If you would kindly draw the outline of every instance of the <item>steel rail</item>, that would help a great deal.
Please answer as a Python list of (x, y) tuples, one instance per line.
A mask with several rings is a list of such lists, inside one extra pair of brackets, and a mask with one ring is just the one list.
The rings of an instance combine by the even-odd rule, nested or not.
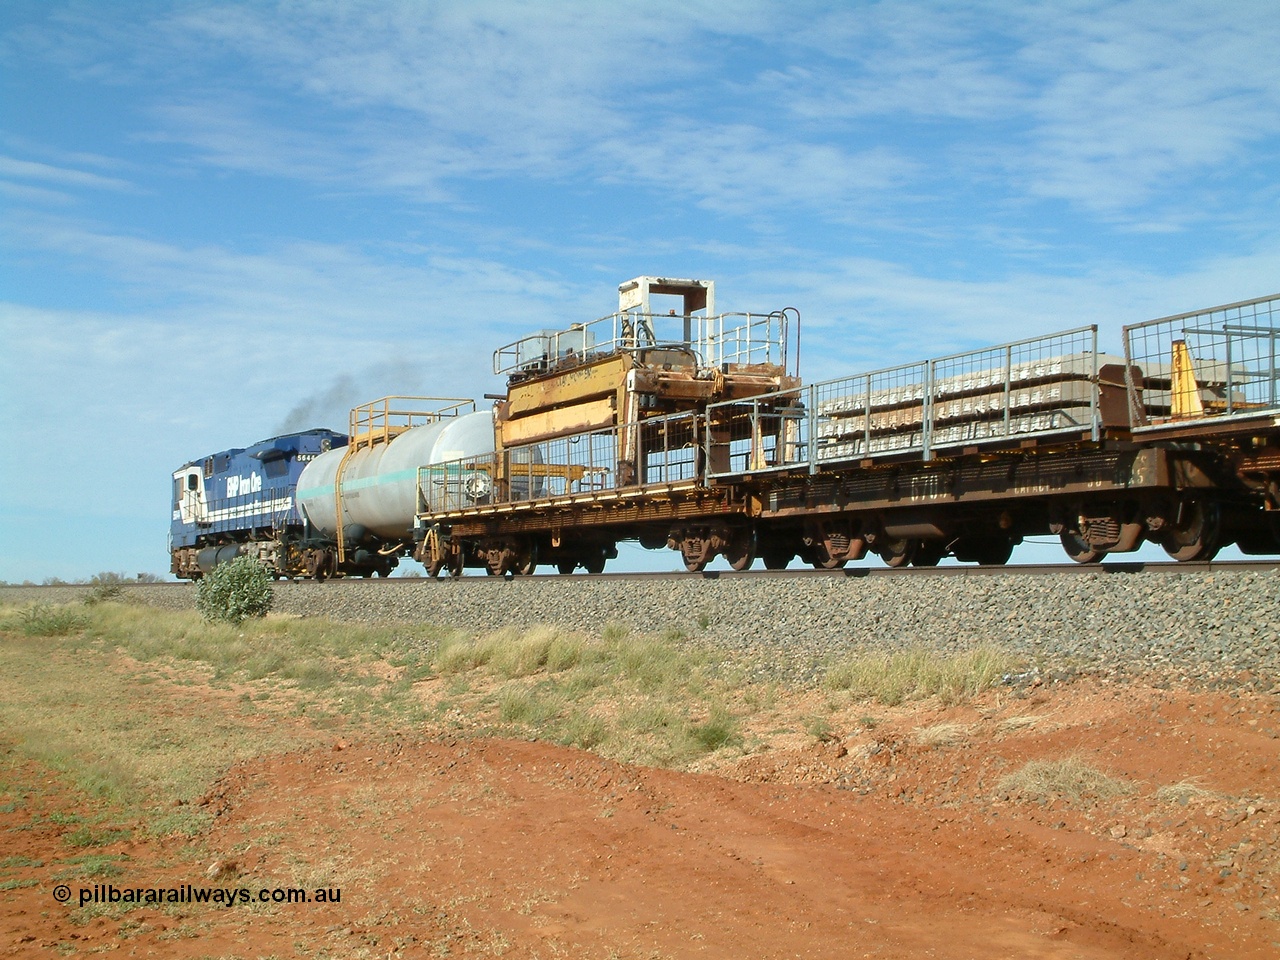
[[(341, 589), (347, 584), (390, 586), (401, 584), (445, 583), (570, 582), (574, 579), (589, 579), (593, 582), (608, 581), (774, 579), (804, 579), (809, 578), (842, 579), (923, 577), (1087, 575), (1094, 574), (1118, 575), (1144, 573), (1163, 575), (1247, 572), (1268, 572), (1280, 570), (1280, 559), (1215, 561), (1109, 561), (1096, 564), (1020, 564), (990, 565), (960, 564), (930, 567), (907, 567), (851, 566), (841, 569), (725, 570), (706, 570), (694, 573), (678, 570), (666, 571), (579, 573), (568, 575), (550, 572), (521, 577), (468, 575), (458, 580), (443, 577), (434, 582), (422, 575), (382, 578), (345, 578), (324, 581), (320, 589)], [(6, 589), (38, 589), (93, 588), (90, 584), (62, 583), (46, 585), (0, 584), (0, 593)], [(187, 582), (125, 583), (120, 584), (131, 589), (161, 590), (192, 586)], [(301, 579), (294, 581), (282, 580), (275, 582), (278, 588), (287, 588), (293, 584), (311, 584), (315, 581)]]
[[(485, 582), (566, 580), (572, 577), (589, 578), (594, 581), (663, 580), (696, 579), (708, 580), (731, 579), (794, 579), (817, 578), (853, 579), (891, 577), (933, 577), (1025, 575), (1037, 576), (1061, 574), (1066, 575), (1154, 573), (1164, 575), (1187, 573), (1280, 571), (1280, 560), (1234, 560), (1230, 561), (1114, 561), (1095, 564), (1018, 564), (996, 565), (961, 564), (931, 567), (909, 567), (852, 566), (840, 569), (734, 570), (706, 570), (694, 573), (680, 570), (667, 571), (583, 573), (564, 575), (552, 572), (536, 573), (531, 577), (466, 576), (463, 581)], [(391, 583), (399, 581), (424, 582), (425, 577), (393, 577), (380, 582)]]

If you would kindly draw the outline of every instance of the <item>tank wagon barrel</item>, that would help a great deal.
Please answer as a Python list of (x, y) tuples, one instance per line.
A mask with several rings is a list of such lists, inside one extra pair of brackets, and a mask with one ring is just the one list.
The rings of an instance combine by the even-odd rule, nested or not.
[[(830, 569), (873, 553), (891, 565), (933, 565), (945, 557), (1000, 565), (1027, 536), (1057, 535), (1070, 558), (1086, 563), (1154, 541), (1178, 560), (1206, 559), (1231, 542), (1247, 553), (1280, 554), (1280, 294), (1126, 326), (1120, 352), (1101, 352), (1095, 325), (809, 384), (798, 379), (799, 315), (795, 310), (716, 314), (712, 281), (641, 277), (619, 286), (619, 311), (589, 323), (534, 334), (495, 350), (494, 370), (508, 380), (492, 411), (476, 412), (472, 401), (386, 398), (353, 410), (348, 435), (309, 461), (296, 480), (296, 502), (306, 537), (292, 536), (292, 575), (385, 574), (405, 554), (422, 562), (430, 575), (479, 567), (491, 574), (526, 574), (547, 563), (562, 572), (602, 570), (624, 540), (677, 550), (688, 570), (701, 570), (717, 555), (739, 570), (760, 559), (771, 569), (795, 560)], [(655, 313), (654, 297), (677, 297), (679, 309)]]
[(304, 551), (304, 563), (309, 575), (320, 579), (340, 573), (387, 575), (412, 542), (418, 466), (460, 456), (481, 454), (493, 450), (493, 424), (490, 412), (476, 412), (474, 401), (454, 398), (388, 397), (359, 406), (351, 411), (348, 444), (312, 461), (298, 478), (298, 504), (315, 535)]

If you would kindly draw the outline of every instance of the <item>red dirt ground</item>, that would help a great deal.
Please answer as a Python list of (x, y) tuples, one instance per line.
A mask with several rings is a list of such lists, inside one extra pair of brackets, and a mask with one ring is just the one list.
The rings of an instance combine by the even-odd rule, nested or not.
[[(56, 813), (76, 803), (50, 774), (29, 764), (21, 772), (34, 788), (19, 807), (0, 798), (0, 956), (330, 957), (807, 958), (1279, 958), (1280, 696), (1078, 682), (1018, 698), (992, 693), (967, 706), (884, 709), (825, 740), (793, 738), (746, 757), (720, 757), (697, 775), (624, 765), (583, 752), (528, 741), (409, 739), (388, 743), (336, 743), (323, 750), (268, 757), (233, 768), (204, 801), (217, 814), (198, 861), (181, 840), (130, 840), (97, 851), (123, 857), (119, 876), (69, 879), (73, 903), (59, 905), (51, 892), (80, 850), (65, 843)], [(96, 883), (130, 887), (319, 888), (341, 891), (340, 903), (240, 905), (191, 904), (77, 911), (78, 889)], [(1125, 797), (1033, 800), (1000, 783), (1029, 760), (1073, 754), (1133, 786)], [(216, 858), (223, 875), (205, 875)]]

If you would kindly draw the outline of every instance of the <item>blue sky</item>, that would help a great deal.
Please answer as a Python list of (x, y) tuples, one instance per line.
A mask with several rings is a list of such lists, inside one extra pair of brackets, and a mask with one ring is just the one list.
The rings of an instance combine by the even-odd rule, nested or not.
[(491, 350), (526, 333), (610, 313), (619, 281), (646, 273), (716, 279), (718, 307), (736, 311), (798, 306), (804, 318), (804, 377), (814, 380), (1096, 322), (1104, 345), (1118, 349), (1120, 325), (1280, 290), (1280, 11), (1272, 0), (1218, 2), (647, 2), (174, 2), (6, 0), (0, 8), (0, 403), (0, 580), (165, 570), (170, 472), (187, 459), (268, 437), (296, 419), (342, 428), (347, 405), (394, 392), (476, 397), (502, 388), (490, 373)]

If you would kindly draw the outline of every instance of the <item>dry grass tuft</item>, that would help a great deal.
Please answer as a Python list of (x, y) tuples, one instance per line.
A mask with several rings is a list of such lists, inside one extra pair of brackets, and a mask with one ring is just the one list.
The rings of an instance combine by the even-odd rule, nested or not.
[(954, 747), (966, 741), (970, 733), (970, 728), (965, 725), (954, 723), (943, 723), (922, 727), (918, 727), (913, 731), (912, 740), (916, 745), (927, 747)]
[(1038, 727), (1043, 722), (1043, 718), (1033, 715), (1017, 715), (1001, 719), (996, 726), (996, 734), (1002, 734), (1020, 732)]
[(886, 654), (862, 656), (830, 666), (822, 684), (829, 691), (846, 691), (857, 699), (877, 701), (886, 705), (897, 705), (906, 701), (936, 697), (948, 704), (958, 703), (998, 683), (1005, 674), (1021, 665), (1014, 656), (993, 646), (985, 646), (951, 656), (920, 648)]
[(1085, 799), (1106, 800), (1134, 792), (1133, 785), (1096, 769), (1079, 756), (1073, 755), (1059, 760), (1037, 760), (1029, 762), (1019, 770), (1000, 780), (999, 790), (1019, 799), (1043, 802), (1053, 799), (1064, 799), (1074, 803)]
[(1167, 803), (1172, 803), (1184, 806), (1197, 802), (1206, 802), (1221, 799), (1223, 795), (1202, 786), (1197, 777), (1179, 783), (1162, 786), (1157, 790), (1155, 795), (1157, 800)]

